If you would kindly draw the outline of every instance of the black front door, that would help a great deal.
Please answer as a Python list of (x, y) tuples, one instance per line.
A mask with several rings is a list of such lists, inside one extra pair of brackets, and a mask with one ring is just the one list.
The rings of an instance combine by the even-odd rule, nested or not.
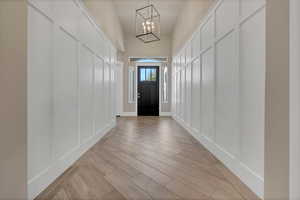
[(159, 67), (155, 66), (139, 66), (138, 69), (138, 115), (141, 116), (159, 116)]

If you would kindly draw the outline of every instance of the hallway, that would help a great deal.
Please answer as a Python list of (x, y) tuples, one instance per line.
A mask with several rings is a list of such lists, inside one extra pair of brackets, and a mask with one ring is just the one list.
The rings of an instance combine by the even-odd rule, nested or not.
[(117, 119), (117, 126), (111, 130), (108, 134), (86, 153), (60, 177), (36, 198), (49, 200), (53, 199), (109, 199), (113, 200), (122, 199), (138, 200), (151, 199), (195, 199), (216, 200), (221, 199), (233, 200), (237, 199), (252, 200), (258, 199), (256, 195), (249, 190), (245, 185), (228, 170), (211, 154), (188, 133), (172, 119), (167, 117), (163, 118), (153, 117), (124, 117)]

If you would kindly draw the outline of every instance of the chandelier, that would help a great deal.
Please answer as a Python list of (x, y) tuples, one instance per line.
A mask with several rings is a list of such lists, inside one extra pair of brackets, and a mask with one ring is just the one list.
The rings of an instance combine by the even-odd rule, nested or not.
[(135, 20), (136, 36), (139, 39), (145, 43), (148, 43), (161, 40), (160, 39), (160, 15), (155, 6), (148, 1), (148, 5), (139, 9), (136, 10)]

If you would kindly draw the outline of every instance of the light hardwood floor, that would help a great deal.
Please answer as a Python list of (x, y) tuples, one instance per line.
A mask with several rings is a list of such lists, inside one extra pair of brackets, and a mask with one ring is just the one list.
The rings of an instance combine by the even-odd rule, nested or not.
[(145, 117), (129, 117), (127, 118), (118, 118), (116, 127), (108, 133), (106, 137), (99, 142), (86, 153), (71, 167), (51, 185), (36, 198), (39, 200), (43, 199), (48, 200), (97, 200), (119, 200), (123, 199), (134, 200), (145, 200), (149, 199), (164, 200), (179, 199), (192, 200), (196, 199), (207, 200), (255, 200), (260, 199), (252, 192), (220, 162), (171, 118)]

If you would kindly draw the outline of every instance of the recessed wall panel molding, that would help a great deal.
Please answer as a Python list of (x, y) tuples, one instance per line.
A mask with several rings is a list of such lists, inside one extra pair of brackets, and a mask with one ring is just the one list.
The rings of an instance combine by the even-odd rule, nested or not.
[(218, 6), (216, 9), (216, 33), (217, 37), (221, 37), (224, 33), (225, 34), (233, 28), (235, 28), (234, 27), (238, 21), (238, 8), (239, 8), (238, 4), (239, 0), (223, 0)]
[(51, 142), (53, 130), (53, 83), (52, 77), (53, 71), (52, 64), (52, 56), (54, 24), (50, 20), (35, 9), (36, 8), (29, 7), (28, 12), (29, 17), (28, 42), (30, 45), (30, 50), (28, 53), (28, 171), (28, 178), (31, 179), (49, 166), (52, 160), (52, 142)]
[(42, 11), (41, 15), (43, 13), (47, 14), (46, 15), (46, 16), (52, 19), (53, 19), (54, 15), (54, 5), (53, 1), (37, 0), (28, 0), (28, 3), (33, 7), (38, 9)]
[(176, 76), (176, 82), (177, 80), (176, 85), (176, 113), (177, 111), (176, 116), (178, 116), (179, 117), (181, 112), (180, 103), (181, 89), (180, 91), (181, 86), (180, 88), (181, 81), (180, 70), (180, 63), (179, 59), (177, 59), (177, 63)]
[[(110, 93), (111, 91), (110, 100), (110, 106), (111, 110), (110, 115), (110, 121), (113, 121), (115, 119), (116, 113), (116, 84), (115, 75), (116, 77), (115, 70), (116, 66), (114, 65), (113, 60), (112, 61), (110, 68), (111, 69), (110, 78)], [(111, 59), (113, 59), (115, 58), (111, 57)]]
[[(175, 117), (177, 116), (176, 103), (176, 98), (177, 94), (176, 89), (176, 85), (177, 79), (176, 81), (177, 76), (176, 78), (177, 65), (176, 60), (173, 60), (172, 64), (171, 65), (173, 68), (173, 70), (171, 70), (171, 80), (173, 84), (171, 84), (171, 108), (172, 116)], [(176, 83), (173, 83), (174, 82)]]
[(215, 114), (215, 76), (214, 57), (213, 50), (211, 49), (202, 54), (202, 68), (201, 89), (201, 102), (200, 100), (201, 106), (201, 134), (202, 134), (206, 136), (211, 140), (215, 140), (214, 136)]
[(205, 50), (213, 45), (214, 37), (214, 21), (213, 17), (209, 17), (207, 21), (203, 26), (201, 30), (201, 38), (202, 50)]
[(201, 84), (201, 71), (200, 58), (198, 58), (194, 60), (192, 64), (192, 81), (191, 88), (192, 86), (191, 101), (192, 108), (191, 111), (192, 117), (191, 121), (192, 121), (191, 125), (195, 132), (200, 133), (201, 124), (200, 119), (200, 114), (201, 116), (200, 110), (201, 96), (201, 92), (200, 88)]
[(79, 105), (80, 117), (79, 115), (80, 121), (80, 139), (81, 143), (92, 137), (93, 133), (94, 118), (93, 114), (94, 110), (93, 106), (94, 84), (94, 58), (92, 53), (87, 48), (82, 46), (80, 49), (80, 55), (79, 78)]
[(74, 36), (77, 37), (79, 37), (79, 23), (78, 23), (80, 19), (80, 11), (76, 4), (75, 4), (73, 0), (65, 0), (61, 1), (53, 1), (54, 7), (54, 13), (55, 19), (58, 25), (59, 25), (64, 29)]
[(265, 11), (262, 10), (246, 22), (241, 27), (241, 34), (240, 39), (241, 43), (240, 58), (241, 59), (240, 66), (240, 79), (241, 113), (241, 160), (251, 169), (256, 172), (260, 177), (264, 177), (264, 169), (263, 165), (264, 161), (264, 119), (265, 89), (264, 85), (265, 77), (265, 44), (264, 40), (265, 36)]
[(185, 121), (186, 108), (185, 106), (186, 100), (185, 102), (186, 94), (186, 74), (185, 65), (181, 66), (181, 86), (180, 84), (181, 88), (181, 94), (180, 98), (182, 99), (180, 99), (181, 105), (180, 103), (181, 109), (180, 109), (181, 111), (181, 116), (183, 121)]
[(77, 47), (77, 42), (67, 33), (63, 30), (59, 28), (56, 33), (55, 42), (55, 50), (54, 57), (55, 55), (54, 66), (54, 117), (53, 152), (55, 159), (59, 159), (78, 145), (78, 132), (79, 134), (78, 125), (78, 76)]
[(80, 17), (80, 21), (79, 25), (80, 29), (80, 39), (83, 44), (91, 49), (95, 49), (93, 47), (94, 43), (93, 45), (94, 38), (90, 36), (94, 30), (92, 25), (88, 18), (82, 15)]
[(190, 127), (191, 123), (191, 108), (192, 110), (191, 103), (191, 96), (192, 84), (191, 79), (192, 79), (191, 75), (192, 77), (191, 68), (191, 63), (189, 63), (188, 65), (187, 63), (186, 70), (186, 121), (189, 127)]
[[(261, 198), (264, 196), (264, 134), (265, 124), (264, 120), (265, 114), (265, 9), (265, 0), (219, 0), (195, 30), (192, 38), (188, 40), (181, 51), (172, 58), (180, 64), (175, 64), (178, 69), (173, 80), (176, 97), (172, 107), (176, 108), (175, 119), (208, 149)], [(182, 52), (186, 52), (191, 40), (191, 60), (185, 59)], [(189, 78), (189, 64), (191, 64), (191, 80)], [(189, 110), (191, 119), (187, 118)], [(191, 90), (189, 86), (189, 81), (191, 81)]]
[(59, 176), (115, 125), (115, 116), (113, 108), (114, 81), (114, 67), (117, 55), (117, 51), (96, 25), (83, 7), (77, 2), (70, 0), (58, 1), (28, 0), (28, 7), (28, 105), (28, 199), (33, 199)]
[(186, 62), (187, 64), (191, 62), (192, 56), (192, 47), (191, 42), (188, 42), (188, 43), (185, 50), (186, 52)]
[(192, 48), (192, 59), (193, 59), (198, 56), (199, 56), (200, 52), (200, 32), (199, 30), (194, 33), (194, 37), (192, 39), (192, 44), (191, 42)]
[(221, 146), (224, 150), (232, 156), (236, 156), (238, 152), (238, 134), (239, 122), (238, 118), (239, 100), (239, 93), (238, 95), (239, 87), (238, 66), (236, 60), (237, 51), (236, 46), (236, 39), (234, 34), (230, 34), (218, 43), (216, 47), (216, 143)]
[(256, 12), (256, 11), (264, 6), (266, 2), (266, 0), (250, 0), (252, 1), (246, 0), (240, 0), (241, 4), (240, 2), (241, 10), (240, 10), (242, 18), (243, 19), (250, 16), (251, 15)]
[(103, 90), (104, 96), (104, 111), (105, 121), (105, 125), (107, 125), (109, 120), (109, 116), (110, 108), (109, 108), (110, 103), (110, 99), (109, 82), (110, 78), (109, 65), (106, 63), (104, 63), (104, 92)]
[(181, 67), (185, 66), (186, 62), (186, 53), (185, 48), (181, 51), (180, 60)]
[(104, 64), (103, 60), (97, 57), (95, 57), (95, 74), (94, 78), (95, 82), (94, 104), (95, 113), (94, 111), (95, 117), (94, 116), (95, 121), (95, 133), (97, 134), (101, 133), (101, 132), (105, 125), (105, 105), (104, 86)]

